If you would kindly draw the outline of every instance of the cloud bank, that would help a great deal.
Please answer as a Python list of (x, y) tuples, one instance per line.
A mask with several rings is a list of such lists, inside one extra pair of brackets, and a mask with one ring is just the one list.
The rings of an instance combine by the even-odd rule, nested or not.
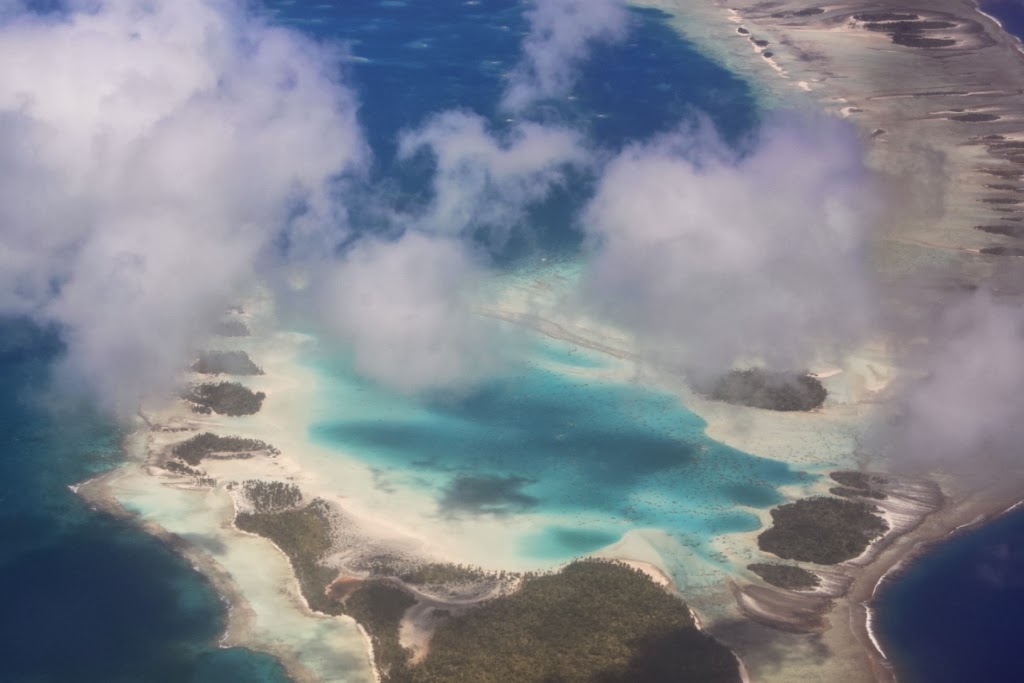
[(526, 14), (531, 27), (524, 42), (522, 60), (513, 73), (503, 96), (502, 107), (511, 111), (521, 111), (539, 100), (564, 96), (568, 94), (575, 82), (579, 68), (587, 56), (592, 44), (600, 42), (614, 42), (624, 39), (628, 30), (628, 16), (623, 0), (537, 0), (535, 7)]
[(66, 14), (43, 17), (23, 12), (6, 17), (0, 28), (0, 149), (0, 311), (58, 322), (68, 343), (67, 372), (94, 390), (110, 410), (132, 410), (139, 397), (173, 378), (195, 337), (254, 276), (273, 242), (286, 243), (294, 250), (319, 250), (335, 241), (341, 214), (330, 196), (333, 177), (358, 168), (365, 157), (353, 94), (337, 80), (337, 57), (293, 32), (272, 27), (246, 14), (239, 3), (184, 0), (168, 3), (110, 0), (77, 5)]
[(608, 166), (582, 221), (590, 243), (591, 261), (586, 274), (585, 299), (592, 309), (634, 332), (647, 355), (662, 364), (688, 370), (702, 367), (718, 371), (738, 361), (760, 361), (779, 369), (796, 369), (812, 361), (820, 351), (838, 350), (860, 341), (873, 315), (869, 269), (866, 263), (868, 239), (877, 208), (871, 201), (871, 180), (861, 159), (861, 146), (852, 129), (834, 118), (791, 116), (768, 121), (745, 153), (732, 152), (703, 124), (628, 148)]
[(916, 470), (952, 470), (967, 477), (990, 478), (1008, 474), (1008, 466), (1019, 466), (1020, 444), (1024, 442), (1024, 312), (1019, 307), (997, 303), (987, 291), (979, 291), (971, 297), (950, 306), (930, 330), (919, 330), (928, 336), (924, 348), (912, 348), (906, 361), (908, 377), (894, 388), (890, 397), (895, 416), (880, 426), (871, 437), (871, 448), (884, 454), (895, 467)]

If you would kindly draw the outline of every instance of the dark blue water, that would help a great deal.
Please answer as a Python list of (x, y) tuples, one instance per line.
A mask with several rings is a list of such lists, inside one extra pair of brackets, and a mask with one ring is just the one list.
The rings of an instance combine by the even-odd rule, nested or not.
[(877, 613), (879, 633), (887, 653), (895, 664), (900, 680), (910, 683), (950, 683), (1024, 681), (1024, 662), (1020, 653), (1021, 636), (1024, 632), (1024, 509), (1019, 509), (983, 526), (955, 536), (933, 549), (901, 575), (884, 586), (880, 594)]
[(1005, 30), (1020, 39), (1024, 39), (1024, 4), (1017, 0), (981, 0), (979, 4), (982, 10), (998, 19)]
[(92, 511), (66, 487), (109, 469), (119, 461), (119, 428), (72, 399), (46, 397), (48, 370), (61, 348), (55, 334), (16, 320), (0, 320), (0, 510), (0, 681), (94, 681), (98, 683), (138, 681), (196, 682), (233, 681), (271, 682), (287, 680), (279, 664), (271, 657), (241, 649), (219, 650), (215, 644), (224, 627), (224, 609), (213, 589), (181, 559), (161, 543), (124, 522)]

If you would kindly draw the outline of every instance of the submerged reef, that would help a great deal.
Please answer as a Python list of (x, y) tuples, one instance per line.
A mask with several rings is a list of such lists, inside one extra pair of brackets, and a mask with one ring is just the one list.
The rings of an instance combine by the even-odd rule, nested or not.
[(809, 411), (822, 406), (827, 396), (827, 391), (817, 378), (807, 373), (772, 371), (755, 368), (743, 370), (734, 370), (714, 381), (701, 383), (695, 388), (713, 400), (750, 407), (780, 411)]
[(772, 553), (781, 558), (827, 565), (836, 564), (856, 557), (864, 551), (872, 540), (883, 535), (890, 528), (885, 520), (876, 514), (877, 508), (864, 502), (828, 497), (811, 497), (777, 507), (771, 511), (773, 526), (758, 536), (758, 544), (761, 550)]
[(194, 412), (206, 414), (211, 412), (231, 416), (252, 415), (259, 411), (266, 396), (264, 392), (254, 392), (241, 384), (233, 382), (222, 382), (218, 383), (207, 383), (192, 387), (182, 398), (192, 403)]

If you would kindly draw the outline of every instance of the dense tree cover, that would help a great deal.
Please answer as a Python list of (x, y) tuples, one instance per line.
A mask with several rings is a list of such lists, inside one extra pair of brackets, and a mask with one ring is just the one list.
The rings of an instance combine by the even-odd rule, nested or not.
[(242, 483), (242, 489), (246, 497), (253, 506), (256, 513), (279, 512), (296, 506), (302, 501), (302, 495), (299, 487), (293, 484), (277, 481), (247, 480)]
[(887, 479), (883, 476), (852, 470), (839, 471), (831, 472), (829, 476), (837, 482), (845, 486), (860, 489), (868, 489), (881, 486), (887, 483)]
[(266, 396), (264, 392), (254, 392), (239, 383), (228, 382), (206, 383), (192, 387), (183, 397), (194, 404), (193, 410), (202, 413), (214, 412), (230, 416), (252, 415), (259, 411)]
[(798, 566), (778, 563), (753, 563), (746, 567), (766, 582), (774, 586), (786, 589), (797, 590), (816, 588), (821, 582), (817, 575)]
[(165, 469), (171, 472), (182, 475), (197, 477), (204, 476), (204, 472), (174, 460), (169, 460), (164, 466)]
[(409, 680), (408, 665), (410, 654), (399, 642), (399, 625), (404, 611), (416, 601), (405, 591), (382, 580), (363, 581), (342, 603), (330, 597), (326, 588), (338, 577), (338, 571), (319, 563), (331, 547), (332, 527), (329, 505), (321, 499), (315, 499), (303, 508), (256, 513), (239, 513), (234, 521), (238, 528), (268, 538), (288, 556), (307, 604), (314, 610), (333, 615), (347, 614), (356, 619), (367, 631), (373, 641), (375, 661), (385, 683), (395, 683)]
[(734, 370), (714, 381), (696, 388), (713, 400), (751, 407), (781, 411), (808, 411), (821, 406), (827, 396), (827, 391), (818, 379), (806, 373), (778, 372), (755, 368), (744, 370)]
[(304, 597), (312, 609), (331, 614), (342, 614), (341, 605), (327, 598), (326, 587), (334, 580), (338, 572), (319, 563), (323, 556), (331, 549), (332, 531), (329, 505), (321, 499), (314, 499), (306, 507), (273, 512), (251, 513), (237, 513), (235, 525), (240, 529), (266, 537), (278, 546), (290, 559)]
[(773, 526), (758, 536), (758, 544), (761, 549), (786, 559), (814, 562), (820, 564), (835, 564), (855, 557), (862, 553), (870, 542), (889, 530), (886, 521), (875, 514), (877, 508), (862, 502), (828, 497), (812, 497), (777, 507), (771, 511)]
[(878, 500), (885, 500), (888, 496), (880, 491), (872, 490), (851, 488), (851, 487), (840, 486), (838, 487), (831, 487), (829, 491), (832, 495), (849, 498), (862, 497), (870, 498)]
[(204, 374), (255, 375), (262, 375), (263, 371), (253, 362), (245, 351), (203, 351), (192, 364), (191, 369), (195, 372)]
[(220, 436), (207, 432), (194, 436), (172, 447), (172, 454), (191, 465), (198, 465), (204, 457), (214, 454), (230, 453), (235, 457), (243, 457), (253, 451), (268, 451), (276, 454), (277, 450), (263, 441), (233, 436)]
[(387, 556), (378, 556), (365, 563), (363, 568), (375, 576), (396, 577), (406, 584), (419, 586), (434, 585), (447, 585), (459, 583), (476, 582), (492, 579), (502, 578), (509, 575), (503, 571), (499, 572), (489, 571), (477, 566), (452, 563), (433, 563), (413, 562)]
[(399, 627), (406, 610), (417, 602), (406, 591), (382, 581), (366, 581), (344, 601), (344, 612), (353, 618), (365, 628), (372, 641), (376, 666), (384, 683), (404, 683), (416, 680), (412, 673), (409, 660), (412, 653), (400, 644)]
[[(427, 656), (420, 664), (410, 664), (410, 652), (399, 644), (399, 627), (404, 613), (417, 601), (409, 592), (383, 578), (366, 580), (340, 603), (326, 592), (338, 572), (318, 563), (331, 547), (331, 520), (328, 505), (318, 498), (305, 507), (266, 513), (239, 513), (235, 521), (239, 528), (265, 536), (289, 556), (308, 604), (320, 612), (351, 615), (367, 630), (373, 642), (376, 665), (384, 683), (548, 683), (636, 683), (674, 681), (709, 683), (740, 681), (737, 659), (728, 649), (698, 629), (685, 603), (652, 582), (648, 576), (620, 563), (594, 560), (575, 561), (558, 573), (526, 576), (516, 593), (487, 601), (459, 615), (448, 615), (434, 633)], [(447, 574), (445, 564), (425, 572)], [(451, 575), (465, 577), (464, 569)]]
[(528, 577), (516, 593), (489, 601), (477, 609), (452, 617), (438, 627), (425, 660), (412, 669), (412, 681), (419, 683), (485, 683), (600, 682), (691, 681), (705, 683), (740, 681), (737, 660), (727, 648), (697, 629), (685, 603), (652, 582), (648, 576), (622, 564), (595, 560), (576, 561), (556, 574)]

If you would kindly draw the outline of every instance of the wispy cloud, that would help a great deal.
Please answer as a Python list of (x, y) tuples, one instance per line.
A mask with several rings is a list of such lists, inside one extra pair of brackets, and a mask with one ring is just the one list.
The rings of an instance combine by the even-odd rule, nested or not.
[(506, 110), (521, 111), (539, 100), (567, 96), (575, 82), (580, 68), (594, 43), (620, 41), (628, 33), (628, 15), (623, 0), (537, 0), (535, 6), (527, 14), (531, 29), (524, 41), (522, 60), (513, 73), (502, 100), (502, 105)]
[(437, 162), (433, 182), (434, 197), (426, 213), (414, 219), (420, 229), (439, 234), (481, 236), (496, 246), (503, 244), (509, 232), (522, 221), (526, 209), (532, 204), (542, 200), (555, 188), (564, 184), (570, 168), (585, 166), (591, 161), (580, 136), (569, 129), (529, 123), (520, 124), (504, 135), (489, 132), (486, 120), (475, 114), (463, 111), (448, 111), (431, 118), (419, 129), (406, 132), (400, 140), (399, 156), (406, 159), (426, 150)]
[(950, 305), (932, 324), (918, 323), (916, 342), (906, 350), (902, 362), (906, 370), (904, 378), (893, 387), (889, 395), (891, 410), (871, 436), (869, 443), (871, 450), (884, 454), (894, 467), (928, 471), (951, 470), (969, 478), (989, 479), (1006, 473), (1006, 467), (1019, 461), (1020, 445), (1024, 440), (1024, 312), (1017, 306), (997, 302), (989, 292), (983, 290)]

